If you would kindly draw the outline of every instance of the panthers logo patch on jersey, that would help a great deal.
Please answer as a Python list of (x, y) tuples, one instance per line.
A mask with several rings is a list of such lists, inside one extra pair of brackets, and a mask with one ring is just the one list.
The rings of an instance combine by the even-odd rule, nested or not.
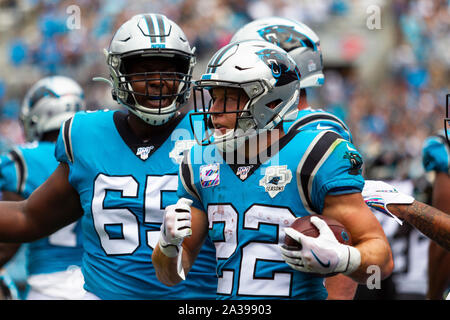
[(287, 168), (287, 164), (283, 166), (271, 166), (266, 169), (264, 177), (259, 181), (259, 185), (265, 188), (265, 190), (269, 195), (272, 199), (280, 192), (284, 191), (286, 185), (291, 182), (292, 178), (292, 172)]
[(348, 150), (350, 151), (345, 152), (344, 159), (348, 159), (350, 161), (351, 165), (349, 172), (352, 175), (357, 175), (361, 174), (362, 170), (361, 168), (363, 163), (361, 156), (357, 153), (355, 149), (352, 150), (352, 149), (347, 146)]

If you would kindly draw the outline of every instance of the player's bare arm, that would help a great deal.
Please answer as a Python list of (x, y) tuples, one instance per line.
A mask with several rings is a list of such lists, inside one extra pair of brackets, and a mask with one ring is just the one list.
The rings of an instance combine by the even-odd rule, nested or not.
[(78, 195), (68, 181), (68, 175), (69, 169), (67, 164), (60, 164), (55, 171), (46, 182), (33, 192), (27, 200), (17, 202), (7, 201), (0, 202), (0, 241), (5, 242), (25, 242), (32, 241), (51, 234), (57, 230), (75, 221), (81, 216), (82, 210)]
[(350, 278), (342, 274), (339, 274), (332, 277), (325, 278), (325, 286), (327, 290), (328, 294), (327, 300), (353, 300), (357, 289), (358, 284)]
[[(21, 245), (20, 243), (0, 243), (0, 267), (5, 265), (16, 253), (19, 249)], [(24, 198), (20, 196), (20, 195), (14, 192), (8, 191), (2, 191), (2, 200), (5, 201), (20, 201), (24, 200)]]
[[(429, 246), (428, 265), (428, 282), (427, 299), (435, 299), (439, 300), (443, 298), (443, 294), (447, 288), (450, 277), (450, 268), (448, 267), (450, 264), (450, 251), (443, 246), (438, 244), (436, 241), (431, 241)], [(450, 176), (445, 172), (436, 172), (436, 176), (433, 184), (432, 201), (433, 206), (448, 214), (450, 213), (450, 200), (448, 196), (450, 188)]]
[(393, 186), (381, 181), (375, 181), (367, 180), (364, 187), (363, 194), (364, 199), (367, 205), (373, 209), (395, 218), (399, 218), (406, 221), (422, 232), (426, 236), (435, 241), (448, 250), (450, 250), (450, 215), (424, 203), (417, 201), (412, 197), (396, 190)]
[(390, 212), (411, 224), (419, 230), (425, 235), (439, 244), (448, 250), (450, 250), (450, 215), (447, 214), (433, 207), (416, 200), (411, 204), (390, 204), (387, 206)]
[(333, 218), (342, 223), (352, 236), (353, 246), (357, 248), (361, 255), (361, 261), (359, 266), (349, 277), (360, 283), (364, 283), (370, 275), (366, 272), (369, 266), (376, 265), (380, 268), (382, 280), (390, 275), (393, 269), (393, 263), (391, 249), (383, 230), (377, 219), (366, 205), (360, 193), (351, 193), (353, 194), (335, 196), (327, 195), (325, 201), (323, 215)]

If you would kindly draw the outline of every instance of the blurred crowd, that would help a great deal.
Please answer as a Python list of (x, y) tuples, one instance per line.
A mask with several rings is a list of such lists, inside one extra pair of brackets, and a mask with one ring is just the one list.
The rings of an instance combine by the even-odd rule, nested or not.
[(378, 85), (373, 85), (370, 81), (362, 82), (355, 73), (329, 69), (325, 60), (326, 79), (325, 86), (314, 93), (314, 102), (343, 118), (351, 129), (355, 142), (365, 157), (367, 176), (371, 177), (396, 179), (417, 178), (424, 174), (420, 161), (422, 143), (425, 138), (443, 126), (442, 120), (445, 110), (445, 96), (449, 81), (450, 57), (450, 2), (446, 0), (411, 0), (377, 1), (325, 0), (321, 1), (289, 0), (139, 0), (133, 1), (81, 0), (0, 0), (0, 35), (3, 58), (0, 62), (0, 151), (23, 139), (17, 117), (22, 97), (29, 86), (43, 76), (56, 73), (74, 77), (85, 89), (89, 109), (118, 107), (111, 98), (109, 88), (103, 83), (92, 82), (92, 77), (108, 75), (102, 49), (107, 48), (113, 32), (122, 23), (137, 12), (157, 12), (165, 14), (180, 25), (197, 51), (199, 62), (196, 71), (197, 75), (203, 71), (204, 65), (213, 52), (227, 43), (238, 28), (253, 19), (274, 15), (297, 19), (315, 28), (325, 30), (331, 18), (350, 15), (354, 6), (377, 4), (393, 15), (394, 44), (386, 61), (389, 70)]

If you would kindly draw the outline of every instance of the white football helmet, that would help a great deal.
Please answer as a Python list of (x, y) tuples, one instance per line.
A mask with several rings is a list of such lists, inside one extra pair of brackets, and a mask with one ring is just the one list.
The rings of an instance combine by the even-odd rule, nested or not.
[(252, 21), (241, 28), (235, 33), (230, 42), (255, 39), (264, 40), (274, 44), (282, 48), (289, 53), (296, 63), (300, 71), (301, 77), (301, 88), (314, 87), (322, 86), (324, 82), (322, 53), (319, 38), (316, 33), (304, 24), (293, 20), (277, 17), (270, 17)]
[[(157, 126), (168, 122), (187, 101), (190, 95), (192, 71), (196, 61), (194, 54), (195, 49), (191, 49), (186, 36), (179, 26), (162, 14), (139, 14), (127, 21), (117, 30), (109, 46), (109, 50), (105, 51), (113, 88), (113, 98), (123, 105), (140, 118), (151, 125)], [(146, 59), (155, 57), (171, 59), (177, 68), (176, 72), (147, 72), (139, 74), (131, 74), (126, 72), (126, 63), (132, 59)], [(177, 89), (175, 93), (151, 95), (146, 88), (146, 94), (133, 91), (130, 75), (147, 77), (151, 75), (158, 75), (161, 89), (163, 81), (176, 82)], [(154, 108), (145, 107), (139, 103), (137, 98), (139, 95), (147, 99), (159, 101), (159, 108)], [(168, 106), (162, 103), (165, 99), (169, 99)], [(144, 78), (145, 84), (148, 89), (148, 78)]]
[(42, 79), (37, 82), (28, 90), (23, 101), (19, 117), (23, 125), (26, 139), (28, 141), (41, 140), (44, 133), (55, 130), (58, 130), (63, 122), (73, 116), (76, 112), (85, 108), (84, 94), (83, 90), (78, 83), (68, 77), (60, 76), (51, 76)]
[[(277, 46), (261, 40), (250, 40), (231, 43), (218, 51), (210, 60), (207, 67), (206, 73), (202, 75), (201, 80), (195, 82), (194, 91), (194, 104), (195, 112), (190, 115), (191, 126), (198, 143), (202, 145), (217, 144), (220, 149), (228, 152), (237, 148), (250, 137), (258, 135), (263, 132), (274, 129), (288, 114), (297, 109), (300, 89), (300, 73), (294, 61), (284, 50)], [(210, 92), (215, 88), (235, 88), (242, 89), (247, 96), (248, 100), (243, 109), (239, 110), (231, 108), (227, 109), (225, 101), (222, 112), (213, 112), (209, 111), (212, 101), (206, 92)], [(212, 126), (211, 115), (218, 113), (235, 113), (237, 118), (235, 129), (221, 135)], [(201, 116), (205, 128), (202, 134), (198, 135), (198, 127), (195, 123), (196, 116)]]

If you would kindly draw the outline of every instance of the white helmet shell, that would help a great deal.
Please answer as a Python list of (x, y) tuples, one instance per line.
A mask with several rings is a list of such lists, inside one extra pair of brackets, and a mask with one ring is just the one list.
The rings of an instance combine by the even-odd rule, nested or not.
[[(214, 142), (231, 149), (235, 149), (240, 143), (236, 144), (236, 141), (243, 141), (249, 137), (259, 134), (263, 131), (272, 130), (291, 112), (297, 109), (299, 99), (300, 81), (300, 74), (294, 61), (284, 50), (277, 46), (262, 40), (251, 40), (231, 43), (218, 51), (210, 60), (205, 74), (203, 74), (201, 80), (196, 82), (196, 89), (210, 89), (216, 87), (243, 88), (249, 99), (243, 110), (246, 116), (237, 117), (237, 124), (234, 132), (229, 131), (226, 135), (219, 136), (214, 132)], [(196, 111), (207, 110), (207, 106), (196, 106)], [(202, 113), (206, 116), (212, 114), (208, 111)]]
[(76, 112), (85, 108), (84, 95), (83, 90), (78, 83), (68, 77), (60, 76), (52, 76), (41, 79), (37, 82), (28, 90), (23, 101), (19, 117), (23, 124), (27, 141), (40, 140), (44, 133), (55, 130), (58, 130), (63, 122), (73, 116)]
[(235, 33), (230, 42), (255, 39), (264, 40), (283, 48), (295, 61), (300, 71), (301, 77), (301, 88), (314, 87), (321, 86), (324, 82), (322, 53), (321, 51), (319, 38), (316, 33), (304, 24), (293, 20), (277, 17), (270, 17), (252, 21), (241, 28)]
[[(186, 36), (179, 26), (162, 14), (139, 14), (126, 21), (117, 31), (113, 37), (106, 55), (113, 86), (113, 97), (137, 116), (149, 124), (157, 126), (166, 123), (175, 115), (176, 111), (186, 103), (190, 96), (191, 80), (193, 68), (196, 62), (194, 54), (195, 50), (191, 48)], [(169, 106), (157, 108), (148, 108), (139, 104), (123, 67), (124, 59), (130, 57), (163, 57), (181, 61), (183, 65), (181, 72), (177, 70), (177, 74), (182, 74), (182, 79), (177, 89), (177, 93), (171, 97), (173, 101)]]

